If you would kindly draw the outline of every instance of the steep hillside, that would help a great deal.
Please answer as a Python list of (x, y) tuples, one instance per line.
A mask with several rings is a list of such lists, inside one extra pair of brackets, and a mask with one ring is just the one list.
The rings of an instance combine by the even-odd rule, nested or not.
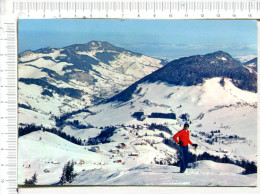
[(138, 81), (122, 92), (107, 101), (116, 101), (114, 100), (122, 101), (126, 101), (130, 100), (133, 93), (139, 84), (147, 82), (152, 83), (160, 81), (175, 85), (182, 86), (189, 86), (196, 85), (204, 83), (205, 79), (216, 77), (230, 78), (234, 85), (241, 89), (254, 92), (257, 92), (257, 74), (251, 71), (244, 67), (242, 63), (234, 59), (228, 54), (219, 50), (218, 52), (212, 53), (205, 55), (200, 55), (182, 58), (173, 61), (169, 63), (162, 68), (150, 74)]
[(252, 69), (257, 72), (257, 57), (244, 63), (244, 65)]
[[(136, 81), (163, 66), (165, 61), (155, 59), (120, 48), (113, 46), (107, 42), (93, 41), (86, 44), (77, 44), (62, 48), (45, 48), (34, 51), (25, 51), (19, 55), (18, 73), (19, 81), (18, 83), (20, 123), (38, 122), (39, 115), (46, 118), (47, 125), (52, 125), (51, 117), (57, 116), (93, 105), (103, 100), (111, 97), (118, 93)], [(28, 119), (24, 119), (27, 115), (27, 111), (33, 116)]]

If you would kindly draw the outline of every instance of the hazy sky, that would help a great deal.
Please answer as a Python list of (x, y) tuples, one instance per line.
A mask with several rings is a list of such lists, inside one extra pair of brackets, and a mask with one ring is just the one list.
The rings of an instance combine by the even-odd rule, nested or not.
[(238, 20), (121, 20), (93, 19), (48, 19), (44, 20), (32, 19), (25, 19), (18, 22), (18, 40), (19, 53), (28, 50), (35, 50), (49, 46), (59, 48), (74, 44), (83, 44), (93, 40), (110, 42), (111, 44), (139, 53), (155, 57), (172, 59), (184, 56), (188, 56), (198, 54), (204, 54), (221, 50), (229, 53), (233, 56), (246, 55), (257, 55), (257, 25), (256, 21)]

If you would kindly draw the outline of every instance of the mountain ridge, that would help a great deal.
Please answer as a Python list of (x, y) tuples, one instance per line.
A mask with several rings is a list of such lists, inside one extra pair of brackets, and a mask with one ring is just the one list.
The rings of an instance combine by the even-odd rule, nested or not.
[[(18, 89), (20, 94), (19, 101), (20, 104), (29, 104), (35, 112), (51, 112), (56, 115), (81, 109), (87, 106), (93, 105), (103, 100), (111, 97), (118, 93), (146, 75), (163, 66), (166, 63), (162, 60), (139, 54), (117, 47), (107, 42), (94, 41), (84, 44), (76, 44), (61, 48), (46, 47), (35, 51), (26, 51), (19, 54), (18, 67), (19, 72)], [(34, 91), (29, 89), (34, 87)], [(43, 107), (41, 104), (45, 104)]]
[(196, 55), (188, 57), (185, 57), (171, 61), (163, 67), (152, 73), (146, 76), (140, 80), (133, 84), (128, 88), (117, 95), (108, 100), (107, 102), (116, 101), (114, 100), (122, 101), (126, 101), (130, 100), (132, 95), (138, 84), (146, 82), (158, 82), (156, 81), (166, 82), (170, 84), (188, 86), (197, 85), (203, 83), (205, 79), (216, 77), (222, 77), (231, 78), (233, 82), (238, 88), (254, 92), (257, 92), (257, 77), (256, 73), (250, 71), (244, 67), (242, 63), (237, 60), (233, 59), (229, 54), (222, 51), (216, 51), (218, 52), (211, 53), (204, 55)]
[(243, 64), (248, 67), (252, 69), (257, 72), (257, 64), (258, 58), (256, 57), (244, 63)]
[(81, 44), (73, 44), (68, 46), (60, 47), (62, 48), (50, 47), (46, 47), (34, 50), (26, 50), (22, 52), (19, 53), (18, 58), (20, 58), (29, 54), (38, 53), (43, 53), (47, 54), (52, 53), (56, 50), (60, 50), (64, 49), (65, 50), (84, 51), (91, 51), (94, 49), (98, 50), (99, 51), (105, 50), (106, 51), (111, 51), (124, 52), (122, 51), (133, 53), (140, 56), (142, 55), (144, 55), (136, 52), (135, 52), (119, 47), (115, 46), (112, 44), (106, 41), (96, 41), (94, 40), (89, 42)]

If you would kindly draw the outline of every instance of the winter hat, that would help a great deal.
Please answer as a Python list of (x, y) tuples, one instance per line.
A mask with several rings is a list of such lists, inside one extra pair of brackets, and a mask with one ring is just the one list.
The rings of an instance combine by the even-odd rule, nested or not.
[(187, 121), (186, 123), (185, 121), (184, 128), (187, 126), (189, 127), (189, 125)]

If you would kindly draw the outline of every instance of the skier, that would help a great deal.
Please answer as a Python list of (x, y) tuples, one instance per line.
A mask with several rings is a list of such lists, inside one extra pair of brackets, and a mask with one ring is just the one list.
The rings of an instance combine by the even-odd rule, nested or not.
[(181, 154), (181, 159), (180, 172), (183, 173), (184, 173), (187, 167), (189, 161), (188, 144), (190, 144), (196, 148), (194, 149), (196, 149), (198, 145), (191, 142), (189, 138), (190, 134), (189, 130), (189, 124), (186, 122), (184, 125), (184, 129), (181, 130), (174, 135), (173, 138), (176, 142), (176, 143), (180, 144)]

